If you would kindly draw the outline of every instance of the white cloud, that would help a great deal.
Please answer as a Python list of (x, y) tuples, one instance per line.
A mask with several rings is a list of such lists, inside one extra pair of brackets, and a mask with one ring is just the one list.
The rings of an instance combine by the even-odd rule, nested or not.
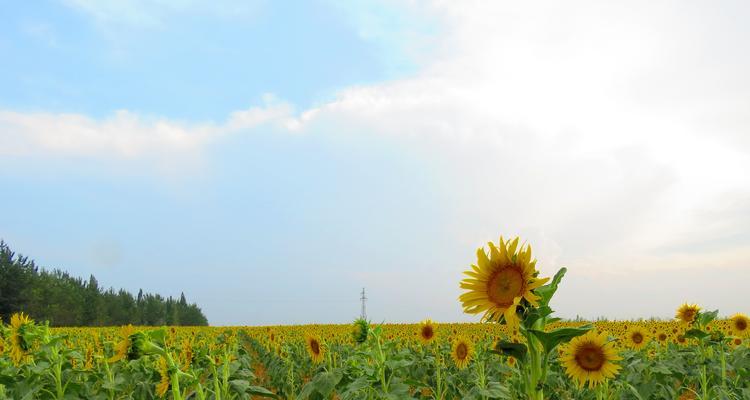
[[(524, 3), (478, 2), (436, 2), (433, 9), (447, 25), (435, 57), (416, 77), (344, 90), (335, 101), (316, 108), (314, 117), (299, 129), (317, 131), (375, 132), (397, 138), (434, 164), (456, 222), (451, 228), (460, 242), (478, 244), (500, 233), (519, 232), (540, 243), (540, 257), (547, 265), (574, 264), (582, 274), (712, 267), (744, 268), (750, 253), (746, 207), (728, 207), (730, 199), (746, 199), (750, 191), (750, 121), (747, 117), (750, 101), (750, 57), (740, 49), (750, 33), (744, 21), (750, 14), (750, 5), (730, 2), (709, 5), (679, 2), (607, 2)], [(707, 248), (696, 253), (697, 242)], [(727, 240), (726, 228), (735, 234)]]
[(205, 147), (225, 135), (269, 124), (277, 123), (284, 127), (291, 119), (292, 109), (290, 105), (267, 97), (264, 106), (233, 112), (223, 124), (206, 123), (197, 124), (171, 120), (164, 118), (147, 117), (123, 109), (104, 119), (96, 119), (80, 114), (28, 113), (0, 110), (0, 155), (15, 156), (31, 155), (74, 156), (107, 159), (132, 159), (139, 160), (145, 158), (167, 159), (176, 155), (182, 156), (199, 155)]

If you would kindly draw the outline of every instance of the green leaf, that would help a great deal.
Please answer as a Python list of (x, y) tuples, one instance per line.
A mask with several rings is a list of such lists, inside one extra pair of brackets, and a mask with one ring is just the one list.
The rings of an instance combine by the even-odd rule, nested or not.
[(544, 305), (537, 308), (531, 308), (529, 312), (523, 320), (523, 324), (527, 329), (531, 329), (535, 322), (542, 318), (549, 316), (554, 311), (548, 306)]
[(576, 337), (584, 334), (594, 327), (591, 325), (585, 325), (580, 327), (560, 328), (547, 332), (539, 330), (529, 330), (540, 342), (547, 353), (549, 353), (556, 348), (559, 344), (567, 342)]
[(716, 319), (718, 315), (719, 311), (720, 310), (715, 310), (713, 311), (707, 312), (703, 312), (699, 313), (698, 321), (701, 326), (705, 326)]
[(491, 352), (497, 354), (512, 356), (520, 361), (525, 361), (526, 354), (528, 350), (525, 344), (520, 343), (516, 343), (505, 341), (499, 341)]
[(247, 393), (251, 394), (252, 395), (271, 398), (279, 398), (279, 396), (273, 393), (267, 389), (263, 387), (257, 386), (252, 386), (252, 385), (247, 388)]
[(631, 384), (626, 382), (625, 384), (630, 391), (636, 398), (638, 400), (644, 400), (643, 398), (635, 387)]
[(509, 389), (503, 386), (498, 382), (490, 382), (486, 388), (478, 388), (478, 393), (483, 396), (488, 398), (497, 399), (510, 399), (511, 397)]
[(540, 306), (547, 306), (550, 302), (557, 289), (560, 282), (567, 271), (567, 268), (563, 267), (556, 273), (550, 283), (535, 289), (534, 288), (534, 292), (541, 297), (539, 302)]
[(691, 329), (687, 331), (686, 331), (684, 335), (685, 338), (695, 338), (701, 340), (709, 336), (710, 334), (699, 329)]
[(333, 390), (342, 378), (341, 372), (337, 371), (330, 372), (321, 373), (316, 376), (313, 379), (312, 383), (316, 390), (324, 397), (328, 397), (333, 391)]

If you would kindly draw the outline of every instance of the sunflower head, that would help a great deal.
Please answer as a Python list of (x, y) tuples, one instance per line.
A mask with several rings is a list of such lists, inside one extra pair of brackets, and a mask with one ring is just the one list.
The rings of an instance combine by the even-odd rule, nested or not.
[(171, 383), (169, 369), (167, 361), (164, 357), (160, 357), (158, 363), (158, 371), (160, 375), (160, 381), (156, 387), (156, 394), (160, 397), (164, 397), (169, 388)]
[(626, 332), (625, 339), (625, 344), (630, 347), (636, 350), (639, 350), (649, 343), (650, 336), (646, 330), (639, 326), (633, 326)]
[(185, 338), (182, 342), (180, 356), (180, 361), (182, 364), (182, 369), (185, 370), (189, 369), (193, 361), (194, 356), (193, 341), (189, 338)]
[(111, 363), (121, 360), (126, 359), (131, 345), (130, 339), (130, 335), (135, 331), (132, 325), (128, 325), (120, 328), (120, 332), (121, 340), (115, 344), (114, 349), (114, 355), (107, 360)]
[(729, 341), (729, 345), (733, 348), (736, 348), (742, 345), (743, 343), (743, 339), (739, 337), (734, 337)]
[(750, 330), (750, 319), (745, 315), (741, 313), (737, 313), (730, 318), (730, 323), (731, 329), (734, 334), (738, 336), (743, 336), (747, 335)]
[(612, 361), (621, 360), (612, 342), (607, 342), (607, 336), (606, 332), (598, 333), (592, 330), (583, 335), (572, 339), (566, 346), (561, 359), (569, 376), (581, 386), (588, 382), (590, 388), (604, 382), (605, 379), (612, 378), (616, 375), (621, 367)]
[(431, 319), (426, 319), (420, 323), (418, 335), (419, 335), (419, 339), (422, 343), (427, 344), (431, 343), (436, 337), (436, 325)]
[(27, 339), (27, 335), (34, 326), (34, 321), (23, 313), (16, 313), (11, 316), (10, 323), (9, 346), (11, 359), (15, 365), (19, 365), (26, 359), (31, 346), (31, 345)]
[(482, 247), (477, 250), (477, 264), (473, 264), (471, 270), (463, 272), (469, 277), (461, 281), (460, 288), (468, 290), (458, 298), (462, 303), (464, 312), (471, 314), (483, 314), (482, 321), (504, 321), (512, 328), (519, 326), (519, 321), (516, 311), (522, 300), (532, 306), (538, 306), (539, 297), (532, 291), (547, 282), (549, 278), (537, 278), (536, 261), (532, 257), (530, 245), (519, 245), (519, 237), (506, 242), (501, 236), (498, 245), (488, 242), (489, 250), (488, 255)]
[(317, 335), (307, 334), (305, 336), (305, 342), (307, 351), (313, 363), (317, 364), (323, 361), (324, 357), (324, 348), (319, 337)]
[(466, 367), (471, 359), (473, 355), (474, 351), (474, 347), (472, 342), (466, 338), (462, 336), (457, 336), (453, 341), (452, 347), (451, 356), (457, 368), (462, 369)]
[(681, 321), (686, 324), (692, 324), (695, 320), (697, 316), (701, 309), (698, 305), (685, 303), (678, 308), (676, 314), (675, 318), (679, 319)]

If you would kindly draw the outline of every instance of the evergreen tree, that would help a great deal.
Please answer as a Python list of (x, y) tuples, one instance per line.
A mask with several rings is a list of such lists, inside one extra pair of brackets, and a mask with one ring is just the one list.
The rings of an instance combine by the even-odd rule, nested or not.
[(116, 292), (113, 288), (103, 290), (94, 276), (90, 275), (88, 281), (70, 275), (66, 272), (56, 269), (50, 271), (37, 268), (33, 261), (12, 252), (5, 242), (0, 241), (0, 317), (8, 319), (11, 314), (24, 311), (37, 321), (47, 321), (54, 326), (105, 326), (130, 324), (137, 325), (207, 325), (207, 320), (197, 305), (188, 303), (183, 292), (178, 301), (171, 297), (166, 299), (158, 294), (149, 294), (139, 290), (137, 297), (122, 289)]

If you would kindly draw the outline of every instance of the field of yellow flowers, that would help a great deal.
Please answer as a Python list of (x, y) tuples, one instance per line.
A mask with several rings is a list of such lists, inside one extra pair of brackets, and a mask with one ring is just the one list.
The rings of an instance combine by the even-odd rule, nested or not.
[(529, 246), (519, 245), (517, 240), (501, 240), (477, 251), (477, 260), (459, 286), (466, 291), (459, 297), (466, 313), (482, 315), (482, 323), (463, 324), (437, 323), (427, 319), (418, 324), (375, 324), (359, 319), (348, 325), (318, 325), (251, 327), (172, 327), (50, 328), (18, 313), (0, 328), (0, 399), (239, 399), (262, 398), (301, 399), (750, 399), (750, 361), (748, 317), (741, 313), (719, 320), (717, 311), (707, 311), (688, 303), (678, 308), (674, 320), (573, 322), (556, 319), (549, 304), (567, 270), (562, 269), (552, 278), (539, 277)]

